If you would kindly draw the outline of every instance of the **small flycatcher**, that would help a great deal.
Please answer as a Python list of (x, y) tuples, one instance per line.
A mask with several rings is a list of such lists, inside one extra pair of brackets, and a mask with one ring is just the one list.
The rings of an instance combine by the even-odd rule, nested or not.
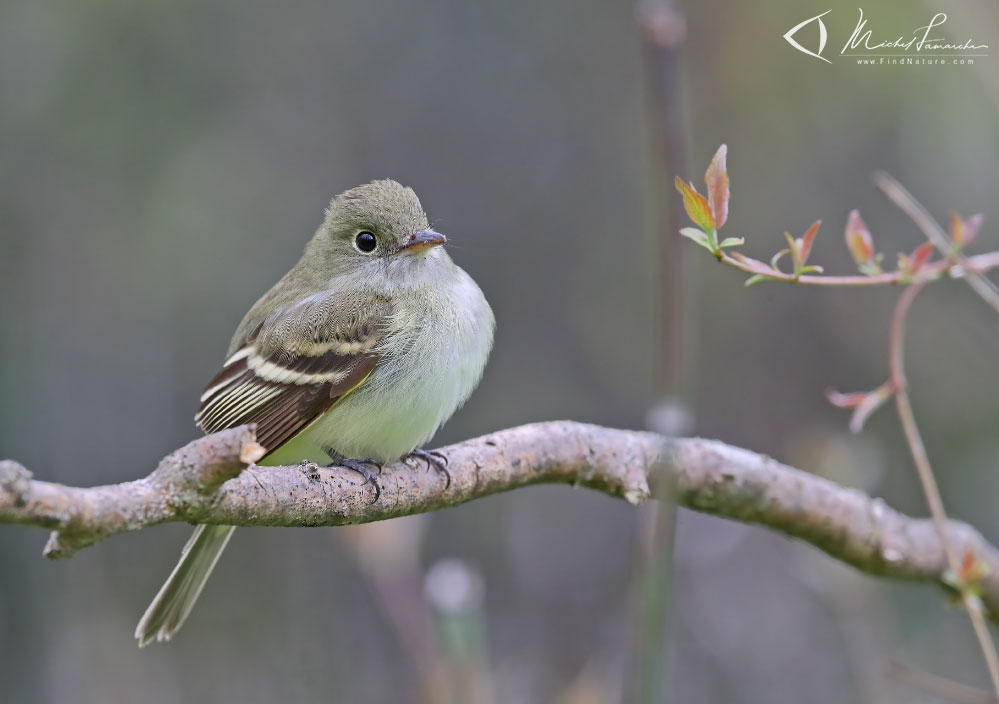
[[(471, 393), (481, 377), (493, 340), (494, 316), (479, 287), (444, 251), (445, 236), (432, 230), (415, 192), (387, 179), (357, 187), (336, 196), (299, 262), (249, 310), (234, 334), (223, 367), (203, 392), (195, 421), (207, 433), (252, 422), (257, 423), (257, 439), (269, 452), (260, 464), (275, 465), (296, 464), (305, 459), (320, 464), (338, 463), (374, 479), (366, 463), (387, 463), (404, 457), (426, 443)], [(154, 640), (169, 640), (185, 621), (235, 527), (199, 525), (184, 549), (179, 562), (139, 622), (135, 633), (141, 647)]]

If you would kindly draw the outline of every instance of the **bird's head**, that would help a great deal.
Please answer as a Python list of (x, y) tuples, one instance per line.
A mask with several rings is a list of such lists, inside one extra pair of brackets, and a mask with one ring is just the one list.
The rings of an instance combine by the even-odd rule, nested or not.
[(392, 180), (378, 180), (351, 189), (334, 197), (328, 209), (322, 226), (309, 245), (314, 252), (341, 271), (371, 273), (380, 270), (409, 270), (420, 265), (420, 261), (445, 255), (438, 248), (446, 242), (445, 236), (430, 229), (426, 215), (414, 191)]

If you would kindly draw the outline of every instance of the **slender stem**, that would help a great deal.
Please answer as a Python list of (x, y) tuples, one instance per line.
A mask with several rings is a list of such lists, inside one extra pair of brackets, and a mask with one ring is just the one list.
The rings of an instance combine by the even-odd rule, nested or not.
[[(696, 318), (690, 314), (690, 267), (683, 266), (692, 253), (683, 245), (678, 232), (686, 215), (680, 194), (668, 186), (671, 173), (686, 173), (688, 135), (684, 86), (683, 55), (687, 24), (680, 5), (672, 0), (638, 0), (634, 11), (641, 39), (646, 73), (646, 89), (650, 145), (658, 157), (653, 179), (656, 190), (671, 192), (669, 200), (657, 198), (660, 235), (656, 239), (659, 257), (659, 313), (657, 361), (654, 383), (659, 408), (675, 407), (677, 419), (692, 419), (692, 386), (695, 382), (697, 357), (693, 352)], [(671, 580), (677, 508), (673, 491), (664, 491), (659, 503), (643, 512), (637, 512), (639, 544), (636, 558), (633, 675), (634, 691), (623, 693), (629, 700), (652, 704), (665, 699), (672, 588)], [(689, 431), (681, 422), (671, 427), (650, 428), (671, 435), (679, 435)]]
[(940, 492), (923, 442), (917, 425), (907, 389), (907, 381), (904, 369), (904, 334), (906, 317), (915, 298), (925, 286), (924, 282), (906, 287), (897, 304), (893, 317), (890, 334), (890, 369), (897, 411), (935, 527), (940, 536), (946, 559), (963, 603), (967, 611), (984, 657), (995, 692), (999, 697), (999, 658), (985, 622), (979, 599), (960, 578), (961, 559), (954, 545), (946, 536), (947, 517)]
[(649, 146), (655, 157), (652, 179), (656, 192), (669, 192), (670, 198), (656, 198), (659, 233), (656, 242), (659, 264), (658, 277), (659, 289), (657, 302), (660, 315), (658, 337), (656, 390), (659, 396), (675, 395), (687, 380), (695, 376), (690, 368), (693, 357), (687, 348), (691, 324), (687, 303), (688, 277), (684, 261), (690, 253), (679, 234), (686, 217), (681, 195), (671, 185), (673, 173), (686, 173), (688, 135), (683, 74), (682, 55), (686, 32), (686, 23), (681, 8), (670, 0), (638, 0), (635, 11), (636, 21), (641, 39), (646, 77), (646, 98)]
[[(928, 502), (932, 517), (938, 529), (942, 529), (947, 519), (940, 493), (923, 443), (915, 421), (907, 390), (907, 382), (904, 370), (904, 330), (906, 317), (913, 301), (920, 291), (924, 288), (924, 284), (915, 284), (905, 289), (897, 304), (892, 321), (890, 336), (890, 370), (892, 384), (894, 388), (896, 404), (902, 425), (918, 475)], [(956, 574), (961, 561), (948, 542), (944, 546), (950, 567)]]
[(645, 704), (656, 704), (665, 701), (666, 681), (665, 673), (669, 642), (670, 606), (672, 595), (672, 576), (677, 510), (674, 487), (664, 480), (661, 499), (642, 516), (647, 519), (639, 524), (640, 564), (636, 587), (637, 606), (636, 613), (637, 644), (635, 661), (637, 694), (633, 700)]
[[(797, 277), (789, 273), (774, 271), (763, 272), (723, 252), (720, 261), (746, 273), (754, 275), (764, 273), (771, 280), (789, 283), (823, 286), (867, 286), (894, 285), (907, 283), (900, 272), (888, 272), (872, 276), (862, 275), (836, 276), (814, 275), (804, 275)], [(999, 269), (999, 251), (969, 257), (956, 262), (948, 260), (926, 263), (919, 272), (919, 280), (926, 281), (938, 278), (946, 274), (959, 275), (966, 273), (980, 274), (995, 269)]]
[(910, 668), (897, 662), (891, 662), (888, 666), (887, 674), (898, 681), (908, 683), (929, 693), (958, 704), (996, 704), (999, 700), (995, 695), (990, 692), (971, 687), (924, 671)]

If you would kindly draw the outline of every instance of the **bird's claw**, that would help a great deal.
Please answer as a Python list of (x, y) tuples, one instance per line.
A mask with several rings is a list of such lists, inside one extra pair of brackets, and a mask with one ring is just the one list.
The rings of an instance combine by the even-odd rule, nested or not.
[(447, 457), (443, 454), (437, 451), (427, 451), (420, 449), (416, 449), (409, 453), (409, 457), (415, 457), (426, 462), (428, 471), (431, 466), (444, 475), (446, 479), (445, 490), (449, 488), (451, 481), (451, 476), (447, 469), (448, 461)]
[(375, 490), (375, 495), (372, 503), (376, 503), (380, 496), (381, 490), (376, 474), (368, 466), (375, 466), (380, 473), (383, 465), (372, 459), (362, 459), (360, 460), (345, 458), (338, 460), (337, 464), (344, 467), (357, 472), (363, 476), (365, 480), (362, 486), (369, 483), (373, 485)]

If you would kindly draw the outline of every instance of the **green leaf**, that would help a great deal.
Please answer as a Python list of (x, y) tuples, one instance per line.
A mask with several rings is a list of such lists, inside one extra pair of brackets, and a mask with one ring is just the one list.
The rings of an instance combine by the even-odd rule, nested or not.
[(716, 226), (708, 201), (691, 186), (678, 177), (675, 177), (675, 186), (682, 196), (686, 212), (693, 222), (706, 232), (714, 230)]
[(771, 258), (770, 263), (771, 268), (775, 270), (779, 270), (777, 265), (782, 257), (790, 253), (790, 250), (785, 248), (785, 249), (779, 251)]
[(786, 239), (789, 244), (788, 252), (790, 253), (792, 261), (792, 266), (794, 273), (798, 272), (803, 263), (800, 256), (799, 241), (795, 240), (786, 230), (784, 233)]
[(691, 240), (712, 252), (710, 241), (706, 233), (696, 228), (689, 227), (687, 228), (683, 228), (679, 231), (681, 235)]
[(730, 237), (723, 240), (719, 245), (720, 248), (724, 248), (740, 246), (744, 244), (744, 238)]

